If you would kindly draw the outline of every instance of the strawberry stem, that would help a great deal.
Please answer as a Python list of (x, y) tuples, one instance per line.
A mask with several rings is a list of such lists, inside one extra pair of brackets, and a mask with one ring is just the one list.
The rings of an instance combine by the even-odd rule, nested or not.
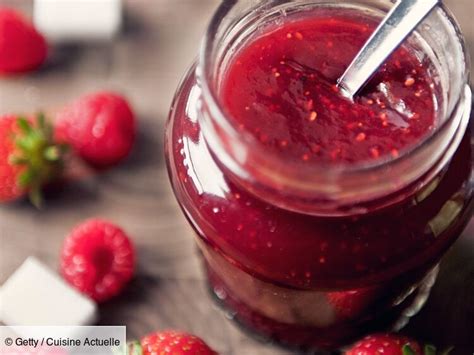
[(47, 121), (43, 113), (37, 115), (36, 120), (29, 120), (23, 117), (19, 117), (16, 122), (19, 131), (14, 133), (12, 138), (16, 148), (16, 150), (9, 158), (11, 164), (22, 168), (22, 171), (18, 177), (17, 184), (29, 193), (30, 200), (38, 209), (42, 203), (42, 196), (41, 191), (44, 186), (58, 177), (62, 171), (64, 166), (64, 156), (68, 150), (68, 146), (63, 144), (58, 144), (54, 141), (53, 134), (53, 128)]
[(58, 146), (52, 146), (47, 148), (46, 148), (44, 152), (44, 158), (49, 161), (51, 162), (55, 162), (59, 160), (61, 157), (61, 152)]

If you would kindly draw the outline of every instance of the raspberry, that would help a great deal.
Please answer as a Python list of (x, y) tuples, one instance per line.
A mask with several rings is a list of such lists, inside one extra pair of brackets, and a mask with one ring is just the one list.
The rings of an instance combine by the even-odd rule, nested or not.
[(65, 280), (81, 292), (99, 302), (104, 302), (119, 294), (132, 277), (134, 270), (135, 255), (133, 246), (130, 240), (123, 230), (111, 223), (100, 219), (91, 219), (74, 228), (64, 243), (61, 255), (61, 272)]

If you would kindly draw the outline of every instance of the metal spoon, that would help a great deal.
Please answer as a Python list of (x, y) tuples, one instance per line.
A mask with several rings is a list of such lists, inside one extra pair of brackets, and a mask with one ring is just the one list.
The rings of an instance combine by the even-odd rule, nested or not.
[(401, 44), (416, 28), (423, 20), (437, 5), (441, 3), (441, 0), (398, 0), (397, 2), (357, 55), (346, 71), (338, 81), (338, 85), (344, 95), (351, 99), (356, 95), (359, 91), (370, 79), (377, 70), (385, 61)]

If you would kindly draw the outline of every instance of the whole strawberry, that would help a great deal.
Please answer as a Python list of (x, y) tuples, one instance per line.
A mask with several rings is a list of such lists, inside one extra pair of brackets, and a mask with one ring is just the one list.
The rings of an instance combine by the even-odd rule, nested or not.
[(32, 24), (28, 21), (19, 13), (9, 8), (1, 7), (0, 10), (0, 73), (6, 74), (24, 72), (33, 70), (41, 66), (47, 58), (47, 45), (43, 36), (35, 30)]
[(67, 147), (54, 141), (51, 126), (41, 114), (31, 120), (12, 115), (0, 117), (0, 203), (9, 202), (23, 197), (29, 194), (31, 201), (38, 207), (41, 203), (41, 191), (43, 187), (58, 178), (63, 171), (64, 157)]
[(430, 355), (436, 355), (436, 348), (430, 345), (426, 345), (423, 352), (419, 343), (407, 337), (396, 334), (384, 333), (380, 333), (367, 336), (358, 342), (345, 352), (346, 355), (423, 355), (421, 354)]
[(119, 294), (131, 279), (134, 272), (135, 255), (133, 246), (129, 238), (122, 229), (107, 221), (99, 219), (90, 219), (74, 228), (65, 240), (61, 254), (61, 272), (65, 280), (81, 292), (99, 302), (104, 302)]
[(136, 342), (130, 344), (128, 354), (133, 355), (149, 355), (162, 354), (185, 355), (218, 355), (203, 340), (193, 335), (187, 333), (170, 330), (149, 334), (142, 339), (140, 343)]
[(133, 146), (136, 134), (135, 117), (130, 106), (124, 97), (112, 92), (98, 92), (80, 98), (66, 107), (57, 114), (56, 137), (61, 141), (70, 144), (81, 158), (93, 166), (99, 168), (104, 168), (116, 165), (128, 156)]

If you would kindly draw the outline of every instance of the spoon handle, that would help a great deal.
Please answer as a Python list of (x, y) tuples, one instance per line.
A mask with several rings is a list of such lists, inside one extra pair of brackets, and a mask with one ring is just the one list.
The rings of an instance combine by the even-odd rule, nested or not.
[(394, 51), (395, 51), (406, 38), (442, 0), (398, 0), (397, 2), (363, 47), (346, 71), (338, 81), (338, 85), (343, 93), (347, 96), (352, 99), (390, 55)]

